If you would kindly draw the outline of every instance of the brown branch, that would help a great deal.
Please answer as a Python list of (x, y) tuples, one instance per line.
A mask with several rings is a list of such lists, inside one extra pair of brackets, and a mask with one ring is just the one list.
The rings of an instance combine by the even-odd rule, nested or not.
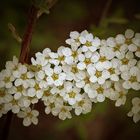
[(32, 5), (30, 10), (29, 13), (28, 22), (26, 30), (24, 35), (23, 38), (21, 46), (21, 50), (20, 55), (19, 62), (23, 63), (28, 62), (28, 60), (29, 46), (30, 46), (33, 32), (33, 29), (36, 23), (37, 17), (37, 15), (38, 9)]

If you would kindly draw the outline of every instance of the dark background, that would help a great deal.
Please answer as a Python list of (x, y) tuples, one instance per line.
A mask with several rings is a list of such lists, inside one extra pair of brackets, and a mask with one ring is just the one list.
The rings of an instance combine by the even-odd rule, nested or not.
[[(50, 14), (46, 15), (47, 14), (42, 15), (38, 21), (34, 32), (30, 53), (30, 57), (34, 55), (35, 52), (44, 50), (42, 48), (48, 47), (55, 51), (61, 45), (65, 45), (65, 39), (67, 39), (69, 35), (69, 32), (74, 30), (81, 31), (86, 29), (93, 33), (95, 36), (99, 36), (101, 38), (106, 38), (110, 36), (113, 36), (119, 33), (123, 33), (128, 28), (134, 29), (136, 32), (140, 32), (140, 0), (112, 0), (107, 12), (103, 19), (104, 12), (107, 6), (108, 0), (60, 0), (50, 9)], [(40, 111), (39, 124), (36, 126), (33, 125), (27, 128), (22, 125), (22, 120), (14, 116), (10, 127), (9, 140), (27, 140), (31, 139), (36, 140), (61, 140), (65, 139), (70, 140), (130, 140), (140, 140), (140, 123), (134, 124), (132, 118), (128, 118), (126, 114), (130, 109), (130, 102), (132, 97), (140, 94), (138, 90), (137, 94), (130, 90), (128, 97), (127, 103), (124, 107), (116, 108), (113, 102), (107, 100), (103, 103), (93, 105), (92, 113), (85, 115), (74, 117), (70, 120), (62, 121), (57, 118), (50, 115), (45, 115), (44, 111), (44, 107), (41, 102), (36, 108)], [(20, 44), (12, 37), (11, 33), (8, 29), (8, 23), (12, 23), (15, 27), (21, 37), (23, 35), (27, 21), (27, 16), (30, 5), (30, 1), (18, 0), (6, 0), (0, 2), (0, 69), (3, 69), (6, 61), (12, 59), (13, 55), (19, 56), (20, 50)], [(5, 121), (6, 115), (0, 119), (0, 132), (1, 134)]]

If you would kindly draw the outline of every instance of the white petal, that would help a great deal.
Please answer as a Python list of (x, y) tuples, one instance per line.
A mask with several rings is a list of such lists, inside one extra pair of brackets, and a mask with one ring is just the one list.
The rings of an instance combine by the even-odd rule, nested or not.
[(130, 29), (127, 29), (125, 32), (125, 37), (129, 39), (133, 37), (134, 35), (134, 31)]
[(97, 99), (98, 102), (103, 102), (105, 100), (105, 96), (102, 94), (98, 94)]
[(23, 123), (24, 126), (28, 126), (31, 125), (31, 121), (29, 117), (25, 117), (27, 118), (24, 118)]
[(80, 63), (77, 64), (77, 68), (80, 70), (84, 70), (86, 67), (85, 63), (80, 62)]

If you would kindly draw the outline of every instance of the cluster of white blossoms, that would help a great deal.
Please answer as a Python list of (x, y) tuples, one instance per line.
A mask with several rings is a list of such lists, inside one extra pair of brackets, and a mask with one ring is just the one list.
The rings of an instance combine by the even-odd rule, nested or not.
[[(76, 115), (85, 114), (91, 111), (92, 107), (92, 103), (103, 102), (107, 98), (114, 101), (117, 107), (125, 104), (127, 95), (129, 89), (140, 90), (140, 33), (134, 34), (133, 30), (127, 29), (124, 35), (119, 34), (115, 37), (110, 37), (104, 41), (87, 32), (86, 30), (80, 33), (76, 31), (70, 32), (70, 38), (65, 41), (68, 47), (60, 46), (56, 52), (52, 52), (50, 48), (45, 48), (42, 52), (38, 52), (35, 54), (35, 58), (31, 58), (31, 65), (23, 64), (19, 63), (15, 56), (12, 61), (6, 62), (6, 68), (0, 72), (0, 116), (1, 116), (11, 110), (13, 113), (17, 114), (18, 117), (23, 118), (23, 125), (28, 126), (32, 123), (37, 125), (39, 112), (34, 109), (35, 104), (41, 101), (44, 103), (46, 115), (50, 113), (58, 117), (63, 120), (72, 118), (72, 114), (75, 113)], [(133, 100), (133, 106), (134, 106), (128, 116), (133, 116), (135, 123), (140, 119), (140, 99), (137, 98)]]

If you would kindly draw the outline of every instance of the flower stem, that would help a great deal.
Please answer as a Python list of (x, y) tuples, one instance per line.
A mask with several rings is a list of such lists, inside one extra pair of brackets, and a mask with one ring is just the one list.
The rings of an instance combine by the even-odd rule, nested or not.
[(33, 32), (33, 29), (36, 23), (37, 19), (37, 15), (38, 9), (34, 6), (32, 5), (30, 10), (29, 13), (28, 22), (26, 30), (24, 35), (23, 38), (21, 46), (21, 50), (20, 55), (19, 62), (23, 63), (27, 63), (28, 61), (29, 47), (30, 46)]

